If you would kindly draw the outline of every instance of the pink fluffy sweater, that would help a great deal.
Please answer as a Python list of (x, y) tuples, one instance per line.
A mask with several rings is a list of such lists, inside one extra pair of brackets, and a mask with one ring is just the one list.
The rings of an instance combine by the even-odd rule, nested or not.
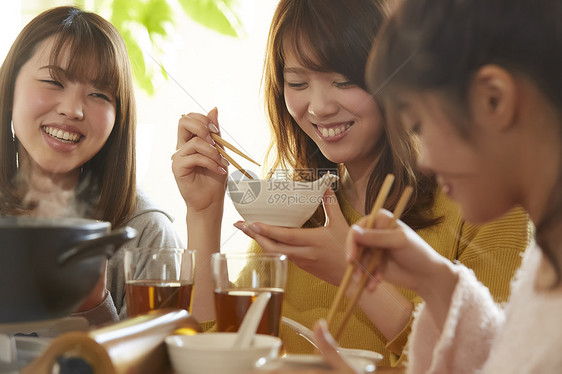
[(540, 250), (536, 245), (532, 245), (525, 253), (523, 262), (512, 282), (512, 294), (509, 302), (502, 306), (495, 304), (487, 288), (478, 282), (471, 271), (462, 265), (458, 265), (459, 279), (451, 301), (450, 309), (442, 330), (437, 328), (429, 312), (421, 304), (416, 313), (412, 331), (408, 343), (408, 373), (477, 373), (482, 374), (495, 373), (562, 373), (562, 287), (537, 289), (537, 285), (552, 277), (553, 271)]

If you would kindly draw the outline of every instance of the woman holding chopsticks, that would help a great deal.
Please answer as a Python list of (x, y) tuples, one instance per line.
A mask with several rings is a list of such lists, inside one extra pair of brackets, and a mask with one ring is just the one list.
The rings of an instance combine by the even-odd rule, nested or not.
[[(501, 309), (471, 271), (461, 264), (452, 264), (437, 253), (404, 223), (394, 230), (383, 229), (389, 214), (379, 214), (373, 230), (354, 226), (348, 237), (347, 247), (353, 255), (357, 246), (369, 246), (383, 251), (383, 261), (374, 274), (379, 281), (383, 279), (412, 289), (426, 301), (418, 309), (409, 343), (408, 373), (562, 373), (560, 349), (562, 342), (562, 163), (562, 58), (561, 1), (488, 0), (406, 0), (402, 8), (389, 22), (369, 63), (367, 76), (372, 90), (382, 94), (389, 104), (389, 109), (400, 113), (400, 126), (419, 135), (422, 147), (421, 168), (435, 174), (446, 192), (460, 204), (463, 216), (472, 222), (483, 223), (495, 219), (516, 205), (522, 205), (528, 212), (536, 228), (536, 239), (527, 250), (512, 285), (512, 294), (508, 304)], [(326, 355), (340, 367), (339, 373), (349, 372), (318, 325), (317, 337)], [(373, 281), (370, 290), (376, 289), (380, 283)]]
[[(386, 175), (392, 172), (397, 178), (385, 207), (393, 210), (405, 185), (415, 186), (414, 196), (402, 219), (410, 225), (439, 252), (451, 260), (460, 260), (475, 271), (478, 277), (489, 286), (499, 302), (508, 300), (509, 280), (520, 263), (520, 253), (527, 245), (527, 218), (521, 210), (514, 211), (500, 220), (483, 227), (472, 226), (463, 221), (457, 209), (436, 186), (435, 180), (420, 173), (416, 167), (415, 137), (404, 131), (395, 131), (387, 126), (385, 115), (366, 89), (364, 70), (372, 42), (393, 6), (393, 1), (375, 0), (309, 0), (305, 1), (281, 0), (274, 16), (269, 36), (264, 77), (265, 99), (273, 135), (272, 149), (277, 158), (271, 170), (283, 170), (298, 178), (308, 174), (311, 179), (318, 178), (317, 170), (337, 170), (341, 178), (341, 189), (326, 194), (323, 207), (302, 229), (288, 229), (257, 223), (247, 225), (241, 222), (235, 224), (256, 241), (250, 250), (287, 253), (291, 261), (283, 311), (284, 315), (310, 327), (317, 319), (326, 317), (347, 266), (344, 244), (349, 227), (369, 211)], [(220, 226), (226, 179), (226, 165), (214, 145), (209, 133), (219, 131), (216, 110), (207, 115), (191, 114), (182, 118), (179, 124), (178, 152), (174, 156), (174, 172), (181, 192), (188, 206), (188, 245), (206, 257), (220, 246)], [(412, 310), (419, 300), (413, 292), (385, 284), (379, 291), (361, 300), (361, 305), (377, 304), (377, 309), (365, 308), (367, 315), (357, 308), (339, 340), (341, 346), (374, 350), (385, 354), (383, 366), (399, 359), (409, 331)], [(200, 320), (212, 319), (212, 284), (209, 271), (199, 271), (198, 286), (205, 282), (208, 291), (195, 291), (194, 314)], [(314, 348), (285, 327), (280, 333), (288, 352), (310, 353)], [(345, 304), (336, 312), (335, 321), (341, 319)], [(504, 252), (485, 249), (507, 247)]]

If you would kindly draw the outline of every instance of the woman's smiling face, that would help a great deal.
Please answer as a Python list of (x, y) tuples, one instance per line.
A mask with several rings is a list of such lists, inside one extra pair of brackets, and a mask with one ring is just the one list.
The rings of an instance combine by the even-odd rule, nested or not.
[(513, 207), (512, 182), (505, 167), (506, 163), (498, 152), (493, 132), (477, 123), (471, 123), (470, 135), (462, 136), (454, 123), (451, 115), (444, 110), (444, 96), (434, 93), (406, 92), (401, 96), (405, 102), (400, 112), (401, 121), (407, 130), (417, 133), (421, 142), (421, 154), (417, 162), (421, 169), (435, 175), (444, 192), (460, 205), (464, 218), (475, 223), (483, 223), (499, 217)]
[(81, 166), (98, 153), (107, 140), (114, 126), (116, 117), (116, 99), (109, 91), (97, 88), (92, 82), (71, 81), (66, 79), (57, 80), (52, 77), (51, 72), (56, 69), (61, 77), (65, 77), (65, 61), (71, 58), (68, 49), (61, 61), (63, 66), (48, 66), (54, 38), (49, 38), (40, 44), (34, 54), (21, 68), (15, 82), (13, 110), (12, 120), (15, 134), (20, 144), (19, 153), (24, 157), (28, 156), (33, 166), (41, 168), (44, 172), (58, 174), (77, 172)]
[(289, 113), (301, 128), (317, 145), (324, 156), (334, 163), (344, 163), (348, 167), (353, 164), (363, 168), (372, 167), (377, 155), (376, 145), (383, 133), (383, 120), (378, 107), (371, 95), (363, 89), (352, 83), (345, 77), (335, 72), (319, 72), (302, 66), (290, 50), (285, 49), (285, 64), (283, 73), (285, 102)]

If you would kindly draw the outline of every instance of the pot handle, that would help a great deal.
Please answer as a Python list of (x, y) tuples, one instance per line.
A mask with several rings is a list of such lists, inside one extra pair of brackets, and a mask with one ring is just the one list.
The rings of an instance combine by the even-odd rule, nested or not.
[(122, 244), (136, 237), (137, 233), (135, 229), (128, 227), (124, 227), (113, 231), (106, 235), (101, 236), (97, 235), (92, 235), (86, 238), (65, 251), (58, 257), (57, 262), (59, 266), (65, 266), (79, 261), (83, 259), (102, 255), (108, 258), (110, 258)]

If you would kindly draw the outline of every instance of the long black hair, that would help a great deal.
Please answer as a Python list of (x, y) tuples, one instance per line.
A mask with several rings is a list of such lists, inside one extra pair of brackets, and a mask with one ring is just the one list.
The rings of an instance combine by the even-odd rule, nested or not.
[[(521, 73), (532, 79), (558, 112), (558, 128), (562, 138), (562, 0), (405, 0), (401, 7), (386, 24), (379, 36), (370, 56), (366, 74), (370, 90), (378, 93), (379, 99), (388, 103), (390, 109), (395, 109), (401, 92), (405, 90), (430, 90), (444, 93), (457, 114), (469, 118), (468, 105), (466, 95), (473, 76), (485, 64), (494, 64), (513, 72)], [(538, 244), (555, 268), (558, 276), (558, 284), (562, 283), (562, 252), (556, 232), (562, 230), (562, 171), (558, 170), (556, 185), (548, 198), (549, 204), (548, 211), (540, 222), (536, 222), (536, 236)], [(470, 121), (453, 121), (460, 134), (466, 136), (470, 133)]]

